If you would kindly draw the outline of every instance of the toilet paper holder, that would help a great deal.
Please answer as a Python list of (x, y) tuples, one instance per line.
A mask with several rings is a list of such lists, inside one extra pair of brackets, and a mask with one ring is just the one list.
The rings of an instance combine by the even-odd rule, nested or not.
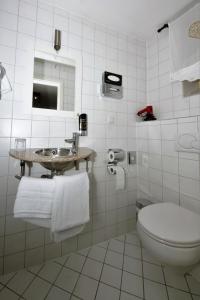
[(114, 167), (116, 167), (118, 163), (119, 162), (123, 161), (125, 157), (125, 153), (124, 150), (116, 148), (114, 149), (109, 149), (108, 152), (108, 160), (107, 167), (108, 173), (112, 175), (116, 175), (116, 171)]
[(108, 162), (110, 163), (114, 163), (118, 164), (116, 163), (123, 161), (125, 157), (125, 153), (124, 150), (116, 148), (112, 149), (109, 149), (108, 152)]
[(113, 162), (112, 164), (112, 162), (108, 162), (107, 167), (108, 173), (111, 175), (116, 175), (116, 169), (115, 171), (113, 167), (117, 165), (117, 162)]

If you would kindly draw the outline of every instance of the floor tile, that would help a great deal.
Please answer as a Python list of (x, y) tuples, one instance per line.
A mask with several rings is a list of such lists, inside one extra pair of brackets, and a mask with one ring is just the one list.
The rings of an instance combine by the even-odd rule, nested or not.
[(192, 295), (193, 300), (200, 300), (200, 297), (196, 295)]
[(126, 234), (126, 243), (128, 243), (138, 246), (140, 246), (140, 241), (138, 237), (139, 236), (134, 235), (136, 234), (131, 234), (130, 233)]
[(137, 275), (142, 276), (142, 262), (140, 260), (129, 257), (128, 256), (124, 256), (124, 262), (123, 269), (126, 271)]
[(141, 248), (137, 246), (129, 244), (125, 244), (125, 255), (129, 256), (134, 258), (141, 259)]
[(78, 281), (74, 291), (74, 295), (80, 297), (81, 299), (88, 300), (93, 300), (96, 294), (97, 289), (98, 285), (98, 281), (95, 280), (87, 277), (83, 275), (81, 275)]
[(122, 272), (121, 270), (117, 269), (107, 265), (104, 265), (101, 278), (101, 282), (102, 282), (117, 288), (120, 288)]
[(82, 275), (83, 274), (93, 278), (97, 280), (99, 280), (101, 273), (103, 265), (103, 263), (96, 261), (92, 259), (88, 258), (85, 263), (82, 271)]
[(169, 298), (169, 300), (192, 300), (192, 298), (190, 294), (183, 291), (178, 290), (173, 288), (167, 287)]
[(63, 256), (53, 259), (53, 261), (59, 264), (64, 265), (66, 262), (68, 258), (69, 260), (69, 255), (64, 255), (66, 256)]
[(24, 296), (27, 300), (43, 300), (47, 294), (50, 288), (50, 284), (43, 280), (37, 277), (34, 280), (28, 289), (25, 291)]
[(97, 244), (97, 246), (107, 249), (109, 242), (110, 241), (104, 241), (102, 242)]
[(76, 254), (72, 254), (67, 261), (65, 265), (67, 267), (74, 270), (75, 271), (80, 272), (82, 269), (83, 265), (85, 261), (85, 257), (81, 255)]
[(103, 262), (106, 254), (106, 250), (104, 248), (96, 246), (93, 246), (90, 251), (88, 255), (88, 257), (92, 258), (99, 261)]
[(53, 283), (56, 279), (62, 267), (62, 266), (54, 262), (49, 262), (48, 264), (47, 262), (38, 274), (41, 278), (45, 279), (50, 282)]
[(156, 258), (151, 255), (146, 249), (142, 248), (142, 254), (143, 260), (154, 264), (161, 265), (161, 263), (157, 260), (156, 259)]
[(34, 274), (38, 274), (41, 269), (44, 265), (45, 264), (40, 265), (42, 264), (34, 266), (32, 266), (27, 268), (28, 271)]
[(14, 272), (0, 276), (0, 283), (5, 284), (3, 285), (7, 284), (10, 279), (16, 274), (18, 273), (15, 272)]
[(118, 268), (122, 269), (123, 263), (123, 255), (119, 253), (112, 251), (108, 250), (106, 255), (105, 262), (105, 263), (115, 267)]
[[(32, 267), (0, 277), (0, 300), (7, 300), (23, 299), (30, 300), (81, 300), (140, 300), (144, 300), (143, 295), (143, 284), (145, 292), (145, 300), (200, 300), (200, 284), (195, 281), (191, 276), (187, 276), (187, 283), (184, 277), (173, 272), (172, 269), (164, 267), (144, 249), (140, 247), (139, 241), (136, 232), (132, 232), (101, 243), (90, 248), (81, 250), (71, 255), (67, 255), (49, 261), (44, 264)], [(142, 277), (142, 262), (143, 264), (144, 283)], [(166, 277), (167, 286), (163, 285)], [(141, 251), (142, 252), (143, 262), (141, 259)], [(165, 279), (162, 271), (164, 270)], [(3, 286), (7, 284), (8, 288)], [(193, 297), (189, 292), (190, 289)]]
[(188, 288), (188, 286), (184, 276), (175, 272), (171, 269), (168, 267), (164, 267), (165, 280), (167, 285), (175, 288), (183, 290), (187, 292), (189, 291)]
[(69, 300), (71, 295), (71, 294), (58, 288), (54, 286), (50, 291), (46, 299), (44, 300)]
[(121, 289), (126, 292), (132, 294), (136, 296), (143, 297), (143, 282), (141, 277), (136, 276), (136, 275), (125, 272), (123, 272), (122, 281), (122, 285)]
[(195, 280), (192, 276), (187, 276), (187, 281), (190, 288), (191, 293), (194, 294), (199, 295), (200, 297), (200, 283)]
[(156, 265), (145, 262), (143, 262), (143, 267), (144, 277), (148, 279), (150, 279), (159, 283), (163, 283), (163, 284), (165, 283), (164, 280), (163, 272), (161, 267), (160, 266), (156, 266)]
[(102, 283), (101, 282), (98, 288), (97, 295), (95, 299), (96, 300), (119, 300), (120, 295), (120, 291), (119, 290), (106, 285)]
[(141, 298), (136, 296), (123, 292), (121, 292), (121, 295), (120, 300), (139, 300), (143, 298)]
[(76, 272), (72, 270), (65, 268), (63, 268), (62, 272), (60, 274), (57, 279), (55, 283), (55, 285), (69, 292), (72, 292), (74, 288), (76, 283), (79, 276), (79, 273)]
[(112, 250), (116, 252), (121, 253), (123, 254), (124, 250), (124, 243), (120, 241), (113, 239), (111, 239), (108, 246), (108, 249)]
[(168, 300), (167, 292), (166, 287), (167, 286), (158, 283), (147, 280), (144, 280), (144, 285), (145, 299), (148, 300)]
[(119, 236), (113, 239), (120, 241), (124, 243), (125, 239), (125, 235), (120, 235), (122, 236)]
[(0, 299), (3, 300), (18, 300), (19, 298), (19, 296), (10, 290), (6, 288), (4, 288), (0, 293)]
[(21, 295), (25, 290), (29, 284), (33, 281), (35, 275), (34, 275), (29, 272), (25, 270), (21, 270), (23, 271), (16, 272), (18, 273), (9, 281), (7, 285), (8, 287), (16, 292)]
[(77, 253), (84, 256), (87, 256), (90, 250), (90, 248), (86, 248), (86, 249), (79, 250)]

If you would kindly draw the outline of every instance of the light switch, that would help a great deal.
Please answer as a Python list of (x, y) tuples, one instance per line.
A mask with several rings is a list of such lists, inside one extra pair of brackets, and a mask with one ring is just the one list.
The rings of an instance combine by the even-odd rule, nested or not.
[(136, 151), (128, 151), (128, 156), (127, 154), (128, 160), (128, 164), (134, 165), (135, 163), (136, 165)]

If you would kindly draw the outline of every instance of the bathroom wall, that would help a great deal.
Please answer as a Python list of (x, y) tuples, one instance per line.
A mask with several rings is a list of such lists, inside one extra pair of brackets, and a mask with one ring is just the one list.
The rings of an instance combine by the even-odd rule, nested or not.
[[(125, 159), (124, 165), (126, 172), (126, 189), (122, 191), (115, 191), (115, 177), (107, 174), (106, 165), (106, 157), (107, 149), (116, 147), (126, 150), (136, 150), (136, 134), (135, 111), (146, 102), (146, 53), (145, 42), (135, 37), (129, 37), (106, 27), (72, 15), (65, 11), (36, 0), (27, 1), (11, 0), (0, 0), (0, 60), (5, 66), (13, 88), (12, 93), (6, 94), (0, 102), (0, 273), (7, 272), (40, 263), (53, 257), (62, 255), (90, 245), (120, 234), (133, 228), (135, 221), (136, 177), (136, 166), (128, 166)], [(45, 51), (51, 53), (55, 53), (53, 47), (53, 36), (54, 28), (62, 30), (62, 48), (58, 54), (65, 56), (69, 50), (82, 54), (83, 62), (82, 99), (82, 112), (88, 113), (89, 123), (88, 137), (82, 137), (79, 145), (91, 147), (96, 153), (91, 172), (90, 206), (91, 220), (82, 233), (78, 236), (57, 244), (51, 242), (48, 231), (28, 224), (13, 218), (13, 206), (19, 181), (13, 176), (19, 171), (19, 164), (8, 156), (9, 149), (14, 146), (15, 137), (23, 137), (27, 139), (27, 147), (42, 147), (65, 146), (64, 138), (71, 137), (73, 131), (77, 131), (78, 120), (70, 118), (54, 118), (32, 115), (30, 104), (32, 96), (33, 57), (35, 50)], [(100, 99), (97, 92), (97, 88), (101, 81), (102, 72), (106, 70), (123, 74), (124, 86), (124, 96), (123, 100)], [(35, 164), (31, 173), (36, 177), (48, 172), (39, 166)]]
[(138, 163), (138, 189), (139, 197), (147, 197), (151, 199), (155, 202), (160, 201), (168, 201), (176, 203), (200, 213), (200, 169), (199, 154), (184, 153), (176, 152), (175, 143), (178, 135), (186, 133), (195, 134), (199, 135), (200, 125), (200, 94), (198, 93), (192, 96), (184, 96), (185, 92), (191, 92), (186, 89), (183, 93), (183, 83), (170, 83), (169, 72), (170, 61), (169, 58), (169, 50), (168, 31), (166, 30), (150, 40), (147, 44), (147, 103), (152, 104), (155, 109), (155, 114), (159, 121), (145, 122), (137, 122), (137, 129)]

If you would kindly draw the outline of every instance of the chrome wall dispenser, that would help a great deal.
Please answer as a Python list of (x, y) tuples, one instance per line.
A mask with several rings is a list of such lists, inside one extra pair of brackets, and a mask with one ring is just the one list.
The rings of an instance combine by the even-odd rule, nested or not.
[(120, 99), (123, 97), (122, 76), (122, 75), (117, 74), (106, 71), (105, 71), (102, 76), (102, 85), (101, 92), (104, 97), (109, 97), (113, 98)]
[(115, 175), (116, 186), (116, 190), (124, 190), (125, 188), (125, 171), (123, 167), (119, 165), (118, 166), (118, 162), (122, 162), (123, 161), (125, 156), (125, 152), (121, 149), (109, 149), (108, 154), (108, 160), (107, 169), (110, 175)]
[(123, 150), (121, 149), (109, 149), (108, 152), (108, 161), (107, 168), (109, 173), (113, 175), (115, 175), (116, 174), (114, 168), (115, 170), (114, 166), (115, 166), (120, 162), (124, 160), (125, 154)]

